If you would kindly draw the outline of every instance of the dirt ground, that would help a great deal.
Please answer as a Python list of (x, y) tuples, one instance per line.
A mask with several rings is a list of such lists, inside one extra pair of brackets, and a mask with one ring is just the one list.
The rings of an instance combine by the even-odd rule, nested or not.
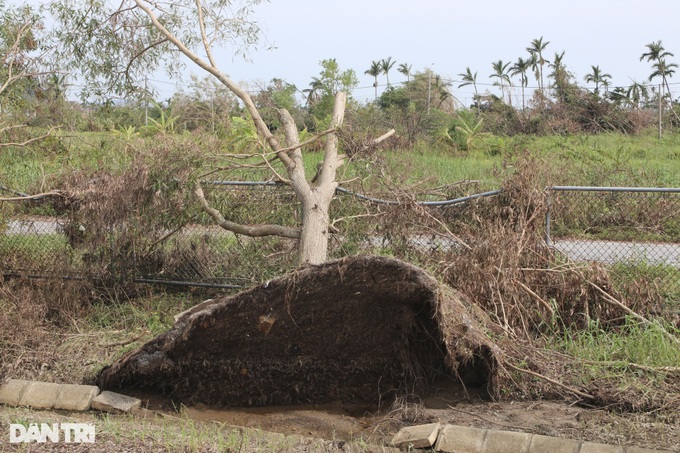
[[(474, 392), (455, 385), (447, 385), (434, 395), (412, 402), (397, 401), (380, 410), (372, 406), (337, 403), (289, 406), (234, 408), (214, 408), (201, 404), (179, 408), (182, 416), (201, 422), (213, 422), (222, 425), (250, 428), (288, 435), (297, 435), (336, 442), (361, 440), (376, 447), (386, 446), (399, 429), (408, 425), (436, 422), (490, 429), (522, 432), (624, 446), (633, 446), (680, 452), (680, 426), (677, 421), (658, 417), (652, 414), (617, 413), (601, 409), (590, 408), (563, 401), (513, 401), (493, 402)], [(147, 398), (144, 403), (152, 410), (162, 414), (174, 414), (178, 408), (167, 401)]]
[[(172, 429), (166, 420), (185, 425), (191, 420), (199, 424), (226, 430), (236, 426), (251, 430), (248, 445), (240, 451), (290, 451), (294, 452), (339, 451), (390, 451), (388, 442), (400, 427), (420, 423), (437, 422), (500, 430), (517, 431), (618, 445), (633, 446), (680, 452), (680, 426), (668, 420), (656, 420), (653, 415), (618, 414), (599, 409), (591, 409), (557, 401), (489, 402), (458, 389), (446, 389), (441, 393), (416, 403), (400, 403), (381, 411), (371, 407), (334, 403), (322, 405), (218, 409), (203, 405), (175, 408), (170, 402), (159, 400), (144, 400), (149, 409), (146, 417), (155, 429), (166, 430)], [(97, 425), (98, 435), (96, 444), (91, 446), (54, 444), (11, 446), (0, 442), (0, 451), (135, 451), (220, 451), (207, 446), (192, 448), (178, 448), (172, 444), (158, 444), (142, 434), (136, 441), (134, 434), (121, 437), (111, 436), (112, 431), (121, 430), (138, 419), (117, 415), (120, 427), (112, 429), (110, 421), (100, 429), (103, 417), (92, 412), (68, 414), (0, 407), (0, 426), (5, 436), (7, 420), (63, 421), (88, 422)], [(271, 436), (258, 430), (290, 436), (288, 441), (273, 441)], [(268, 440), (252, 443), (254, 431)]]

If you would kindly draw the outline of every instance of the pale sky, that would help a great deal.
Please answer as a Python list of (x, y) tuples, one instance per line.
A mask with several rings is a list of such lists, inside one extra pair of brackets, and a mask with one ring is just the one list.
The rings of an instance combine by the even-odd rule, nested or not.
[[(412, 65), (415, 72), (430, 67), (444, 78), (454, 80), (452, 91), (459, 98), (465, 100), (472, 97), (472, 87), (457, 88), (460, 73), (468, 66), (476, 72), (480, 91), (497, 89), (491, 86), (491, 62), (499, 60), (515, 62), (518, 57), (528, 57), (526, 50), (532, 40), (541, 37), (550, 42), (545, 55), (550, 61), (555, 52), (566, 51), (564, 61), (579, 83), (585, 85), (584, 76), (591, 71), (591, 65), (599, 65), (602, 71), (612, 75), (612, 86), (629, 86), (633, 81), (645, 82), (652, 71), (649, 63), (639, 61), (647, 43), (661, 39), (666, 50), (676, 54), (667, 61), (680, 63), (680, 0), (574, 0), (559, 2), (528, 0), (447, 1), (439, 0), (345, 0), (341, 2), (318, 0), (272, 0), (257, 7), (256, 17), (266, 33), (267, 39), (277, 47), (272, 50), (257, 50), (250, 55), (252, 61), (232, 60), (231, 54), (223, 53), (221, 69), (237, 81), (268, 81), (276, 77), (297, 85), (299, 89), (307, 88), (313, 76), (319, 75), (321, 59), (336, 58), (342, 69), (354, 69), (359, 77), (361, 88), (352, 93), (357, 100), (373, 100), (372, 77), (364, 74), (374, 60), (390, 57), (397, 62), (390, 74), (391, 83), (405, 81), (396, 66), (405, 62)], [(160, 93), (167, 93), (175, 88), (167, 84), (157, 84)], [(680, 70), (672, 81), (680, 82)], [(537, 85), (531, 74), (529, 86)]]

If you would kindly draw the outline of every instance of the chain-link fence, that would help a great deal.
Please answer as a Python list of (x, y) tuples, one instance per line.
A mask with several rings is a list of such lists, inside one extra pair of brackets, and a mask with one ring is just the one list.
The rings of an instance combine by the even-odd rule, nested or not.
[[(181, 213), (182, 222), (142, 222), (133, 218), (103, 227), (69, 209), (61, 209), (57, 215), (38, 215), (46, 208), (23, 203), (22, 209), (3, 209), (0, 219), (0, 253), (3, 273), (38, 277), (85, 278), (106, 284), (112, 281), (241, 289), (270, 279), (295, 267), (296, 240), (274, 237), (252, 239), (235, 235), (215, 225), (212, 219), (200, 211)], [(632, 290), (643, 283), (657, 287), (666, 299), (677, 300), (680, 292), (680, 189), (553, 187), (547, 193), (546, 235), (548, 244), (574, 261), (595, 261), (607, 265), (621, 284)], [(332, 204), (330, 258), (362, 253), (386, 254), (419, 263), (425, 259), (447, 260), (446, 255), (462, 246), (455, 236), (455, 222), (467, 221), (469, 203), (499, 194), (499, 189), (466, 197), (464, 188), (450, 188), (433, 194), (406, 194), (400, 199), (398, 192), (364, 195), (340, 188)], [(295, 195), (289, 186), (275, 183), (213, 181), (204, 183), (206, 196), (214, 207), (236, 222), (246, 224), (274, 224), (298, 226), (302, 221)]]
[(571, 259), (577, 261), (594, 261), (607, 265), (618, 282), (628, 291), (634, 291), (643, 285), (656, 287), (666, 300), (678, 301), (680, 297), (680, 189), (670, 188), (625, 188), (558, 186), (548, 189), (549, 208), (546, 218), (546, 233), (547, 243)]
[[(57, 209), (60, 214), (47, 216), (36, 213), (55, 211), (51, 204), (60, 204), (60, 199), (42, 199), (40, 207), (28, 201), (15, 202), (11, 209), (4, 209), (0, 221), (0, 256), (5, 257), (0, 267), (4, 274), (53, 278), (83, 278), (103, 284), (139, 283), (224, 288), (243, 288), (268, 280), (295, 267), (297, 241), (278, 237), (252, 238), (236, 235), (215, 225), (214, 220), (201, 211), (174, 213), (181, 221), (167, 222), (168, 214), (158, 213), (146, 218), (107, 219), (105, 212), (93, 219), (91, 208), (86, 215), (76, 209)], [(500, 193), (496, 190), (466, 197), (464, 188), (454, 187), (417, 195), (388, 193), (359, 194), (340, 187), (332, 203), (329, 254), (333, 258), (360, 253), (384, 254), (415, 259), (418, 254), (444, 253), (456, 247), (456, 242), (432, 221), (432, 226), (413, 219), (412, 208), (432, 209), (445, 208)], [(294, 193), (288, 185), (266, 182), (205, 181), (203, 187), (210, 204), (232, 221), (243, 224), (276, 224), (294, 227), (301, 225), (301, 212)], [(434, 199), (451, 197), (443, 202)]]

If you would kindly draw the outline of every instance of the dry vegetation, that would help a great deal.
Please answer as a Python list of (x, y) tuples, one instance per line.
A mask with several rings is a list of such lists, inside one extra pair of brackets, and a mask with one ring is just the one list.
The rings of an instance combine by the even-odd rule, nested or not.
[[(372, 251), (409, 261), (426, 269), (441, 282), (465, 294), (473, 312), (479, 312), (487, 339), (497, 346), (491, 397), (501, 400), (562, 399), (578, 405), (635, 414), (647, 423), (674, 424), (680, 404), (680, 370), (672, 360), (679, 358), (678, 321), (657, 318), (661, 296), (653, 287), (633, 294), (621, 291), (604, 267), (573, 263), (543, 245), (545, 175), (552, 171), (548, 165), (529, 157), (516, 160), (514, 175), (506, 180), (503, 194), (463, 205), (432, 209), (416, 205), (417, 190), (386, 186), (402, 204), (393, 206), (340, 200), (336, 211), (336, 235), (346, 240), (335, 242), (333, 253), (345, 255), (372, 249), (371, 238), (389, 239)], [(141, 162), (120, 177), (104, 176), (93, 185), (90, 178), (73, 179), (67, 209), (85, 228), (87, 237), (75, 246), (84, 248), (92, 261), (86, 263), (100, 278), (93, 280), (35, 280), (11, 277), (0, 285), (1, 376), (64, 382), (91, 382), (103, 366), (172, 325), (172, 317), (202, 296), (154, 294), (135, 285), (107, 286), (105, 249), (146, 256), (159, 268), (179, 266), (184, 260), (172, 258), (173, 248), (158, 247), (167, 231), (187, 223), (192, 216), (181, 208), (182, 193), (156, 184), (164, 179), (151, 164)], [(620, 352), (589, 359), (579, 353), (577, 342), (588, 334), (596, 348), (606, 349), (608, 342), (634, 335), (655, 337), (650, 350), (669, 350), (665, 357), (645, 362)], [(278, 242), (257, 250), (259, 263), (274, 275), (290, 269), (289, 244)], [(104, 231), (126, 225), (115, 247), (109, 248)], [(446, 246), (413, 246), (413, 236), (426, 237), (431, 245), (443, 240)], [(250, 241), (235, 248), (245, 254), (235, 261), (253, 259)], [(193, 253), (205, 252), (188, 242)], [(152, 237), (143, 237), (146, 231), (153, 231)], [(173, 217), (179, 208), (183, 216)]]

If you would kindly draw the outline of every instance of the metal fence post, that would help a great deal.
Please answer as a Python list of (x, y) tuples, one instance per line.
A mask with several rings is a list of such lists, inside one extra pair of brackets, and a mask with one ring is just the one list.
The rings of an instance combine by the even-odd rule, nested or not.
[(550, 247), (551, 245), (550, 229), (551, 225), (551, 217), (552, 195), (551, 197), (552, 192), (552, 188), (547, 188), (547, 205), (545, 225), (545, 241), (547, 246)]

